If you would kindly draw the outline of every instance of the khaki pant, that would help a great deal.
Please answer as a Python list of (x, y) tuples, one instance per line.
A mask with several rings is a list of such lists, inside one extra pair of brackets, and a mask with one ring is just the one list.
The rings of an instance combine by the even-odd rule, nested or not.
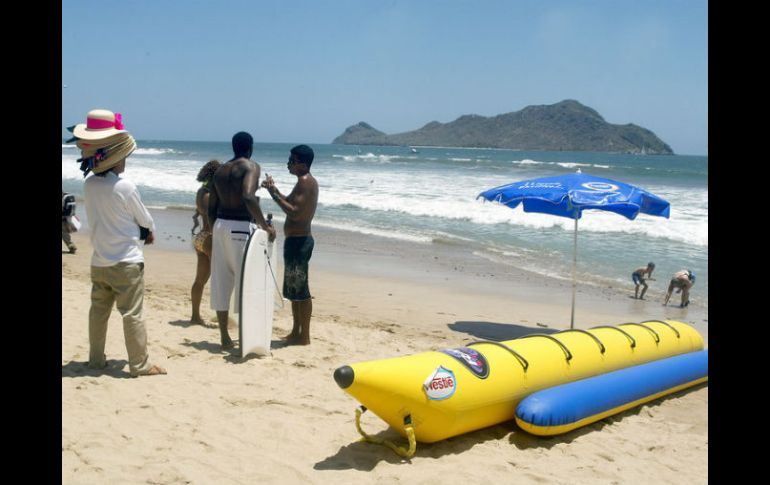
[(89, 367), (102, 369), (106, 364), (105, 347), (108, 321), (114, 303), (123, 318), (123, 326), (126, 349), (127, 349), (130, 375), (134, 376), (146, 373), (152, 366), (149, 362), (147, 347), (147, 337), (142, 315), (144, 286), (143, 275), (144, 263), (120, 263), (110, 267), (91, 267), (92, 290), (89, 317), (89, 338), (90, 346)]

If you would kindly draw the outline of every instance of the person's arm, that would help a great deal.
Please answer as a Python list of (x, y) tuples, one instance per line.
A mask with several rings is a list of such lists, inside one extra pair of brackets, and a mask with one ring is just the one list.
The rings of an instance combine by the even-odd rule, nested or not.
[(138, 226), (146, 228), (149, 230), (149, 235), (145, 240), (145, 244), (152, 244), (154, 240), (153, 234), (156, 229), (153, 218), (143, 203), (137, 187), (132, 184), (126, 186), (126, 190), (124, 194), (127, 209), (134, 219)]
[(302, 180), (299, 181), (290, 195), (286, 196), (282, 195), (279, 190), (275, 185), (271, 177), (268, 177), (263, 185), (268, 191), (275, 202), (287, 216), (295, 218), (300, 215), (305, 206), (306, 198), (306, 190), (303, 190), (302, 184)]
[(200, 225), (199, 220), (199, 212), (196, 208), (196, 210), (192, 217), (194, 224), (191, 230), (191, 234), (195, 236), (195, 228), (196, 228)]
[(199, 189), (198, 193), (196, 193), (196, 210), (193, 218), (195, 222), (194, 229), (202, 222), (201, 230), (211, 230), (212, 226), (210, 222), (208, 211), (210, 195), (210, 190)]
[(216, 220), (219, 201), (218, 200), (218, 195), (216, 185), (212, 183), (209, 193), (208, 203), (207, 208), (207, 212), (209, 220), (210, 226), (212, 230)]
[(258, 225), (260, 227), (268, 233), (268, 240), (273, 241), (276, 235), (275, 230), (272, 226), (268, 225), (261, 210), (259, 203), (259, 197), (256, 196), (256, 191), (258, 187), (260, 170), (256, 163), (248, 163), (246, 173), (243, 178), (242, 189), (242, 197), (247, 209)]
[(207, 192), (203, 194), (201, 198), (201, 202), (202, 206), (201, 205), (202, 213), (199, 209), (203, 223), (203, 228), (208, 227), (210, 231), (214, 228), (210, 220), (208, 213), (208, 209), (210, 198), (210, 192)]

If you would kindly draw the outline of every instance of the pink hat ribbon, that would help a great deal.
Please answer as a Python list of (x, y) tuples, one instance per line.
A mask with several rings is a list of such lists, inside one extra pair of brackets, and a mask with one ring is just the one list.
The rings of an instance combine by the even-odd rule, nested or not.
[(113, 122), (111, 121), (93, 118), (87, 118), (87, 124), (86, 128), (89, 129), (99, 130), (100, 129), (114, 128), (119, 130), (123, 130), (124, 126), (122, 122), (122, 116), (119, 112), (114, 114), (115, 121)]

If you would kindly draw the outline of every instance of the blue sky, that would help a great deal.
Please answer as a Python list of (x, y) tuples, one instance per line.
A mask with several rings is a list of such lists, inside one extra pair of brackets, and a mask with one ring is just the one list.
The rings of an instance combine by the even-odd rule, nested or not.
[(260, 142), (329, 143), (349, 126), (362, 120), (387, 133), (410, 131), (434, 120), (447, 123), (466, 113), (490, 116), (573, 98), (598, 111), (611, 124), (633, 123), (652, 130), (678, 154), (708, 154), (708, 12), (706, 0), (595, 1), (375, 0), (222, 0), (69, 0), (62, 3), (62, 127), (84, 121), (88, 110), (99, 107), (122, 113), (127, 128), (138, 139), (228, 141), (236, 131), (247, 130)]

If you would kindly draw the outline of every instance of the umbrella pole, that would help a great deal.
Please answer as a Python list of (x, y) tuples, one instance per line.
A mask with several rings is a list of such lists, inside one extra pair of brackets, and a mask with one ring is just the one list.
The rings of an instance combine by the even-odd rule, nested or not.
[(571, 320), (570, 329), (574, 328), (575, 303), (576, 289), (576, 270), (577, 248), (578, 221), (577, 215), (575, 219), (575, 224), (573, 240), (573, 259), (572, 278), (573, 282), (572, 289), (572, 299)]

